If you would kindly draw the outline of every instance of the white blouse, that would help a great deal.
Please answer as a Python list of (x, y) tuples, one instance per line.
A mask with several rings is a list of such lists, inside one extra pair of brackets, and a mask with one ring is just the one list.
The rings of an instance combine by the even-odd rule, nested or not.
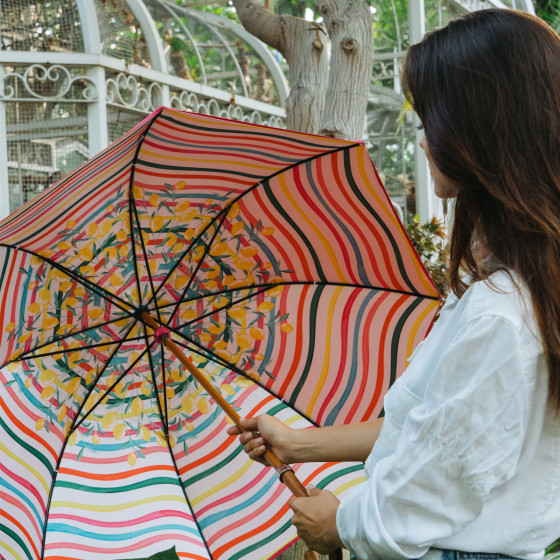
[(492, 274), (492, 286), (487, 282), (475, 282), (460, 299), (450, 296), (431, 332), (409, 360), (409, 366), (385, 396), (385, 420), (380, 436), (365, 464), (367, 479), (343, 500), (337, 513), (337, 525), (343, 544), (361, 560), (419, 558), (431, 547), (476, 552), (496, 552), (530, 560), (542, 558), (545, 548), (560, 536), (560, 415), (556, 416), (547, 399), (548, 375), (542, 346), (536, 335), (537, 329), (526, 289), (518, 290), (509, 275), (504, 271)]

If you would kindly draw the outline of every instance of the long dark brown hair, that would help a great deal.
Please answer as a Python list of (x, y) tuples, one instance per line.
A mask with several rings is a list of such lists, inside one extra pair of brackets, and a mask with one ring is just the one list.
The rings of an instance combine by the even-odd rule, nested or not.
[(489, 276), (481, 269), (474, 253), (477, 242), (483, 242), (496, 259), (523, 279), (531, 295), (549, 371), (549, 396), (556, 409), (560, 412), (560, 37), (538, 17), (514, 10), (490, 9), (471, 13), (453, 21), (444, 28), (429, 32), (422, 41), (410, 48), (403, 68), (403, 83), (406, 95), (423, 123), (427, 144), (433, 160), (439, 170), (458, 186), (450, 243), (449, 283), (459, 298), (467, 288), (460, 278), (465, 271), (477, 281)]

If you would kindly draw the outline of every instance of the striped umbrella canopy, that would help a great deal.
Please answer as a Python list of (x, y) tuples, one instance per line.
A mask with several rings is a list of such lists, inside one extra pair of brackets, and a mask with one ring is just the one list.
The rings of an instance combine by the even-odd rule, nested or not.
[[(169, 330), (170, 337), (242, 417), (268, 413), (295, 427), (359, 422), (379, 416), (383, 395), (429, 328), (439, 305), (439, 296), (410, 243), (362, 143), (310, 135), (161, 108), (120, 139), (0, 223), (0, 555), (6, 560), (113, 560), (146, 557), (174, 546), (180, 559), (272, 559), (297, 538), (290, 524), (289, 491), (278, 482), (274, 472), (247, 459), (236, 438), (226, 435), (228, 419), (197, 380), (154, 334), (145, 317)], [(330, 489), (340, 496), (363, 479), (362, 465), (329, 463), (293, 466), (302, 483)]]

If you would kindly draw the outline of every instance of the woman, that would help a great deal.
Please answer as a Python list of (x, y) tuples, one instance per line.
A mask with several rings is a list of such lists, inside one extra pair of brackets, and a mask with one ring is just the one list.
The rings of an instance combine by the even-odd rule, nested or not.
[(340, 502), (329, 492), (312, 489), (310, 498), (294, 498), (291, 503), (298, 532), (310, 547), (322, 553), (344, 545), (360, 559), (429, 557), (460, 558), (460, 551), (473, 553), (468, 558), (490, 558), (502, 555), (530, 560), (541, 558), (545, 547), (560, 536), (560, 266), (560, 39), (546, 24), (531, 15), (509, 10), (483, 10), (463, 17), (429, 34), (409, 51), (402, 74), (406, 92), (426, 132), (420, 144), (428, 157), (437, 195), (444, 199), (455, 198), (449, 276), (452, 293), (428, 338), (416, 351), (407, 369), (385, 397), (385, 419), (353, 426), (294, 431), (266, 415), (242, 423), (247, 432), (239, 436), (251, 458), (262, 461), (265, 442), (286, 462), (342, 460), (366, 460), (366, 481)]

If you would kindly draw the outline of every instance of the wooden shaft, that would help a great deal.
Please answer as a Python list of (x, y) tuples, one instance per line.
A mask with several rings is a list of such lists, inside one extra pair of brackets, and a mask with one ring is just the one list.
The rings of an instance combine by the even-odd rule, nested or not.
[[(211, 382), (185, 355), (179, 346), (167, 336), (163, 336), (162, 339), (163, 344), (175, 355), (220, 407), (233, 421), (241, 431), (246, 432), (246, 430), (240, 426), (241, 417), (214, 386)], [(289, 489), (295, 497), (308, 497), (308, 492), (292, 470), (281, 462), (272, 451), (268, 450), (264, 454), (265, 461), (279, 473), (280, 479)], [(146, 323), (155, 330), (161, 326), (155, 321), (148, 312), (144, 311), (141, 316)], [(304, 555), (305, 560), (318, 560), (318, 556), (314, 551), (308, 550)]]

